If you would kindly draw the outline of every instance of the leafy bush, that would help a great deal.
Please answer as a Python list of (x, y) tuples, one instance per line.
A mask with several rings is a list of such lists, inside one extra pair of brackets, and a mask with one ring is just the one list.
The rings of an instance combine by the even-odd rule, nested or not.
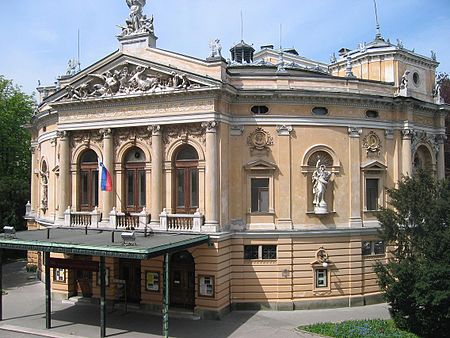
[(301, 327), (299, 329), (314, 333), (331, 337), (342, 338), (359, 338), (363, 337), (372, 338), (417, 338), (417, 336), (415, 335), (398, 329), (392, 320), (358, 320), (356, 321), (347, 321), (339, 323), (322, 323)]

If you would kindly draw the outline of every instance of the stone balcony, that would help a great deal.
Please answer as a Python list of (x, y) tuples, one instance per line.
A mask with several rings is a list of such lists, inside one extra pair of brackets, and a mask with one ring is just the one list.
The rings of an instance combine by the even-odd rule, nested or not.
[(113, 208), (109, 215), (109, 220), (102, 220), (100, 211), (96, 208), (92, 211), (83, 212), (75, 211), (68, 207), (64, 214), (64, 222), (55, 225), (71, 228), (100, 229), (113, 230), (130, 230), (180, 232), (193, 232), (197, 233), (204, 232), (213, 232), (210, 227), (204, 226), (204, 217), (199, 210), (193, 214), (170, 214), (164, 209), (160, 215), (160, 223), (150, 224), (150, 215), (145, 208), (139, 213), (128, 213), (120, 212)]

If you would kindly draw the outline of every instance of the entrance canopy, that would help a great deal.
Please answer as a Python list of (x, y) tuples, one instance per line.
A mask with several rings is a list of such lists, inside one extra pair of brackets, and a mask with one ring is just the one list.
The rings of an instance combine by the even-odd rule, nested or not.
[(53, 228), (49, 229), (18, 232), (13, 237), (5, 236), (5, 234), (0, 234), (0, 249), (6, 249), (27, 250), (60, 253), (86, 255), (135, 259), (143, 260), (206, 243), (210, 240), (208, 235), (192, 234), (162, 233), (147, 233), (146, 237), (144, 233), (134, 232), (135, 240), (133, 245), (124, 245), (121, 236), (121, 232), (114, 232), (106, 230), (90, 230), (86, 232), (82, 229)]

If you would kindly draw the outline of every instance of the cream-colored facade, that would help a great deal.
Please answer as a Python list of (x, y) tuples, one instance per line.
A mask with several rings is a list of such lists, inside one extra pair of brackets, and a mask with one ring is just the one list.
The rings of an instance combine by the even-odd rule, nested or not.
[[(154, 232), (196, 232), (210, 234), (211, 243), (177, 254), (171, 271), (170, 290), (174, 306), (184, 306), (204, 314), (220, 315), (232, 308), (300, 309), (321, 307), (362, 305), (381, 300), (372, 266), (375, 260), (385, 260), (385, 247), (377, 237), (376, 209), (387, 204), (386, 188), (392, 188), (403, 176), (412, 174), (417, 167), (430, 168), (439, 179), (444, 176), (443, 138), (448, 107), (440, 103), (434, 92), (436, 61), (391, 44), (379, 37), (363, 48), (348, 52), (328, 65), (306, 59), (291, 51), (280, 52), (268, 47), (250, 55), (252, 60), (227, 62), (219, 55), (202, 60), (156, 48), (152, 32), (119, 37), (120, 49), (78, 73), (60, 78), (60, 88), (50, 88), (32, 119), (32, 159), (31, 206), (27, 215), (29, 228), (86, 226), (104, 229), (119, 229), (134, 221), (132, 226), (141, 229), (146, 226)], [(107, 260), (108, 276), (108, 299), (118, 298), (116, 279), (127, 279), (133, 289), (132, 301), (151, 309), (160, 308), (162, 300), (161, 285), (163, 261), (161, 257), (132, 264), (111, 258)], [(97, 297), (97, 275), (65, 270), (54, 272), (53, 289), (67, 296), (77, 293)], [(315, 193), (313, 180), (319, 159), (330, 175), (324, 194), (325, 205), (319, 213), (314, 203)], [(112, 175), (112, 192), (101, 191), (98, 181), (97, 158)], [(38, 255), (30, 254), (38, 265)]]

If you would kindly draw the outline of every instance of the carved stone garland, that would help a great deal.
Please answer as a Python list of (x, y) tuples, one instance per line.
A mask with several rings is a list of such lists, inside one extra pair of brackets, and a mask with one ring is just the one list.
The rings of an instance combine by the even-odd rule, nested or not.
[(164, 127), (163, 134), (163, 140), (164, 144), (168, 144), (174, 140), (181, 139), (183, 143), (187, 143), (189, 138), (197, 139), (200, 143), (204, 145), (206, 144), (205, 129), (199, 124), (186, 124), (180, 125), (170, 126)]
[(121, 128), (116, 130), (114, 134), (114, 145), (116, 149), (121, 147), (125, 143), (131, 141), (135, 146), (137, 141), (140, 141), (147, 144), (151, 145), (151, 130), (147, 127), (137, 127), (132, 129), (128, 128)]

